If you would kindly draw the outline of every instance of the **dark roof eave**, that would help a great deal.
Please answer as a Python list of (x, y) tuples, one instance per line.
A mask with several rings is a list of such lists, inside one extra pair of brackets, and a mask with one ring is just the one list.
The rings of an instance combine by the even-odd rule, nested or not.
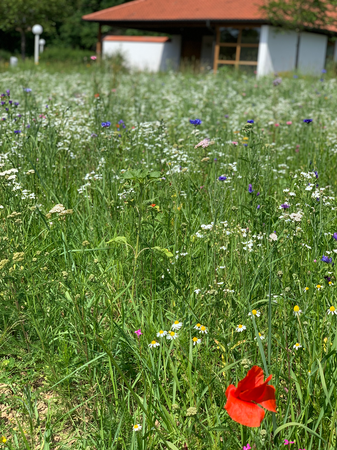
[(170, 24), (193, 23), (202, 23), (209, 22), (214, 24), (225, 23), (257, 23), (266, 24), (270, 22), (265, 19), (217, 19), (211, 18), (213, 19), (208, 18), (202, 19), (187, 19), (165, 20), (134, 20), (130, 19), (126, 20), (113, 20), (91, 19), (86, 19), (82, 16), (82, 20), (90, 22), (111, 23), (119, 24), (120, 23), (144, 24), (149, 24), (153, 23), (158, 24), (165, 24), (172, 25)]

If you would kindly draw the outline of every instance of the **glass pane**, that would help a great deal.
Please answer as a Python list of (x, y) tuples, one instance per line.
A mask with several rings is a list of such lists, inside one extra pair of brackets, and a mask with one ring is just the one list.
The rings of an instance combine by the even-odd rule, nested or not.
[(219, 58), (221, 60), (235, 60), (236, 58), (236, 47), (220, 47)]
[(329, 61), (333, 61), (334, 53), (334, 43), (332, 43), (328, 42), (326, 54), (326, 60)]
[(242, 30), (241, 42), (244, 43), (251, 43), (258, 44), (260, 39), (260, 28), (246, 28)]
[(239, 34), (239, 30), (234, 28), (220, 28), (220, 42), (223, 43), (237, 43), (238, 36)]
[(240, 71), (248, 75), (256, 75), (257, 71), (257, 67), (256, 66), (246, 65), (238, 65), (239, 71)]
[(258, 47), (241, 47), (240, 60), (241, 61), (257, 61), (258, 53)]

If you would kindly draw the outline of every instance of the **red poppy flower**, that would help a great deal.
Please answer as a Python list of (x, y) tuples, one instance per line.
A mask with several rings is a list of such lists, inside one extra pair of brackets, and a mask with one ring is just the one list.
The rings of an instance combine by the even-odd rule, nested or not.
[(149, 205), (152, 207), (155, 207), (157, 205), (153, 203), (154, 204)]
[(229, 386), (226, 391), (227, 402), (224, 408), (225, 408), (232, 419), (240, 424), (251, 427), (259, 427), (265, 415), (265, 412), (259, 405), (272, 412), (276, 412), (275, 387), (267, 384), (273, 376), (271, 375), (264, 381), (264, 374), (262, 369), (258, 366), (254, 366), (243, 380), (239, 381), (237, 388), (233, 385)]

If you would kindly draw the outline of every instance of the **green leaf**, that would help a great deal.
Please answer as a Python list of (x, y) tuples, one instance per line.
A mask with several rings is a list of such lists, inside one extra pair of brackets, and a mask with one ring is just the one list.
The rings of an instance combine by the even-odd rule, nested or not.
[(151, 248), (154, 250), (156, 250), (160, 252), (164, 255), (168, 257), (173, 257), (173, 254), (167, 249), (156, 246)]
[(304, 425), (300, 423), (292, 422), (288, 423), (287, 423), (280, 426), (275, 430), (274, 436), (276, 436), (279, 432), (288, 427), (292, 427), (297, 426), (303, 428), (308, 432), (312, 434), (320, 439), (324, 442), (326, 442), (323, 438), (311, 429)]
[(107, 244), (113, 243), (122, 244), (128, 244), (126, 237), (122, 236), (118, 236), (114, 238), (107, 242)]
[(160, 178), (162, 176), (161, 172), (157, 171), (156, 171), (149, 173), (149, 177), (152, 178)]
[(170, 449), (175, 450), (179, 450), (174, 444), (168, 441), (166, 441), (166, 443)]

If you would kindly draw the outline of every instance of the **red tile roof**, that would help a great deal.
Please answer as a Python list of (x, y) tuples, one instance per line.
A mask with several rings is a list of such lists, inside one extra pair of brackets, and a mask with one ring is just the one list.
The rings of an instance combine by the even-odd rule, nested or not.
[(83, 19), (89, 21), (109, 21), (111, 22), (126, 21), (197, 21), (214, 20), (219, 21), (238, 20), (242, 21), (261, 20), (265, 20), (265, 15), (261, 12), (260, 7), (264, 4), (264, 0), (180, 0), (136, 0), (83, 16)]
[(170, 39), (169, 37), (151, 36), (135, 36), (109, 35), (105, 37), (104, 36), (103, 41), (113, 41), (134, 42), (150, 42), (163, 43), (169, 41)]

